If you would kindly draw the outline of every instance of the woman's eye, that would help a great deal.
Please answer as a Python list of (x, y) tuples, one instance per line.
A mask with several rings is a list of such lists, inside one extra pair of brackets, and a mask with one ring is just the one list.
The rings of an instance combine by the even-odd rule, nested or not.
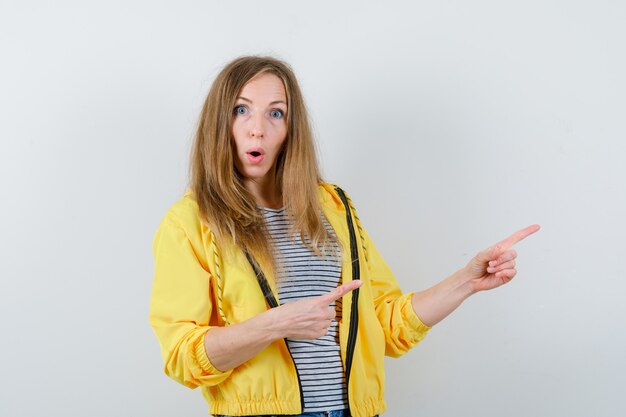
[(240, 105), (235, 107), (234, 112), (237, 115), (243, 115), (247, 113), (247, 108), (244, 106)]
[(270, 114), (272, 118), (281, 118), (284, 116), (284, 112), (283, 111), (278, 109), (273, 109)]

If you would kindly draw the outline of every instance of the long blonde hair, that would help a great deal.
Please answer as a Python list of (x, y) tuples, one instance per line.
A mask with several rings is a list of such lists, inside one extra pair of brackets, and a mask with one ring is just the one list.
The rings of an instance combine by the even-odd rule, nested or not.
[[(282, 149), (276, 160), (276, 184), (283, 197), (283, 203), (288, 216), (294, 220), (291, 233), (299, 233), (302, 241), (319, 255), (329, 242), (335, 239), (324, 227), (320, 217), (321, 207), (319, 200), (318, 184), (321, 180), (316, 155), (314, 142), (304, 101), (296, 78), (290, 66), (281, 60), (266, 56), (242, 56), (227, 64), (216, 77), (205, 101), (200, 117), (192, 150), (190, 168), (190, 187), (198, 203), (201, 219), (213, 230), (219, 241), (229, 240), (258, 259), (267, 261), (271, 269), (275, 269), (272, 247), (265, 225), (264, 218), (251, 193), (244, 187), (241, 175), (235, 167), (236, 154), (232, 131), (233, 115), (236, 99), (245, 84), (260, 73), (272, 73), (283, 81), (287, 98), (287, 136)], [(310, 243), (305, 242), (305, 236), (309, 237)]]

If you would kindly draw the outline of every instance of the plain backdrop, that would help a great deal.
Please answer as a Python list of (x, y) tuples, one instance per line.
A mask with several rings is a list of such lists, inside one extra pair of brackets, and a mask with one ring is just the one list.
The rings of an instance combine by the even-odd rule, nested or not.
[(621, 0), (307, 2), (197, 1), (0, 1), (0, 6), (0, 416), (205, 416), (208, 409), (199, 391), (185, 388), (164, 376), (158, 344), (147, 321), (153, 269), (152, 238), (164, 213), (186, 190), (188, 153), (200, 108), (216, 72), (227, 62), (241, 54), (270, 54), (289, 61), (299, 78), (314, 125), (325, 180), (343, 186), (352, 197), (363, 222), (406, 291), (425, 289), (464, 265), (479, 250), (534, 222), (544, 229), (519, 245), (519, 275), (507, 286), (471, 298), (404, 358), (387, 360), (386, 416), (626, 416), (625, 238), (626, 232), (626, 99), (626, 5)]

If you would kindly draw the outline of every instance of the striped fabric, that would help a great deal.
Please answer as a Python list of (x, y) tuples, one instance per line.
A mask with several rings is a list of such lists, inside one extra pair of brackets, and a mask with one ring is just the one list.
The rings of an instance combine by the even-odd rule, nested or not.
[[(285, 209), (276, 209), (262, 208), (274, 248), (278, 271), (278, 295), (281, 304), (292, 302), (305, 298), (322, 295), (336, 288), (339, 283), (341, 271), (341, 255), (337, 244), (333, 243), (330, 253), (323, 257), (318, 257), (300, 241), (300, 236), (288, 236), (289, 221)], [(304, 412), (318, 412), (344, 409), (348, 407), (345, 375), (340, 355), (338, 321), (341, 317), (341, 300), (331, 306), (336, 308), (337, 316), (333, 321), (326, 335), (314, 340), (298, 340), (286, 339), (302, 382), (304, 404)], [(322, 222), (328, 231), (334, 233), (324, 217)]]

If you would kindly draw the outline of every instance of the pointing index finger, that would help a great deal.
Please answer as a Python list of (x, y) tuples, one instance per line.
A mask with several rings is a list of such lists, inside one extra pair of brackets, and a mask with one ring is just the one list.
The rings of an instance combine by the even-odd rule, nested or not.
[(522, 229), (514, 233), (510, 236), (498, 243), (497, 246), (504, 250), (509, 248), (532, 234), (536, 232), (540, 229), (539, 225), (535, 224)]
[(354, 280), (342, 285), (331, 291), (319, 297), (324, 302), (330, 304), (339, 299), (349, 292), (354, 290), (358, 288), (362, 285), (362, 280)]

